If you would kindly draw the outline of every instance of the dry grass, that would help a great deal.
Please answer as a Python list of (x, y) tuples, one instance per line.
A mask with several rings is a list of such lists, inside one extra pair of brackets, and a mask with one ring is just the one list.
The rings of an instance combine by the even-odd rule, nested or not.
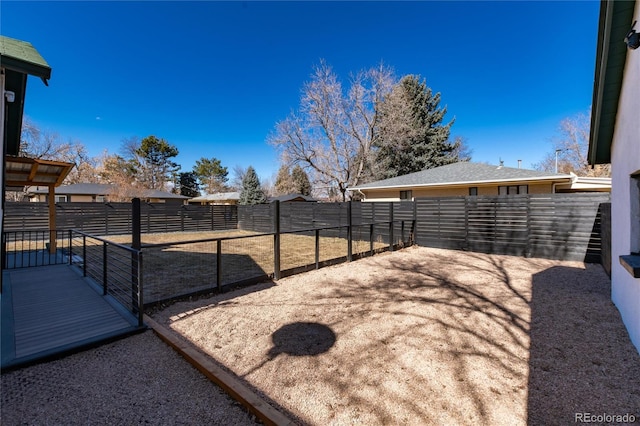
[(153, 316), (187, 341), (201, 349), (262, 393), (273, 404), (283, 408), (303, 424), (476, 424), (509, 425), (574, 423), (576, 412), (640, 415), (640, 356), (629, 340), (618, 313), (611, 302), (609, 280), (599, 265), (470, 253), (412, 247), (392, 254), (386, 254), (302, 274), (206, 299), (177, 303)]

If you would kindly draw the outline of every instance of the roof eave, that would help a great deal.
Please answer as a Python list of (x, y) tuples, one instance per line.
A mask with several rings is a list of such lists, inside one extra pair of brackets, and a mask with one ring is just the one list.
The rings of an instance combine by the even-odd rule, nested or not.
[(602, 1), (600, 9), (592, 107), (591, 128), (589, 140), (588, 161), (590, 165), (611, 163), (611, 147), (617, 113), (619, 96), (621, 90), (627, 51), (627, 46), (623, 41), (631, 23), (635, 6), (635, 1)]
[(392, 185), (364, 187), (356, 187), (346, 189), (352, 191), (378, 190), (385, 189), (412, 188), (422, 188), (445, 187), (459, 186), (476, 185), (486, 185), (500, 183), (507, 183), (512, 182), (516, 183), (525, 182), (550, 181), (555, 181), (562, 182), (566, 181), (570, 182), (572, 179), (572, 175), (556, 175), (554, 176), (546, 176), (535, 178), (517, 178), (492, 180), (470, 181), (451, 182), (441, 183), (414, 184)]

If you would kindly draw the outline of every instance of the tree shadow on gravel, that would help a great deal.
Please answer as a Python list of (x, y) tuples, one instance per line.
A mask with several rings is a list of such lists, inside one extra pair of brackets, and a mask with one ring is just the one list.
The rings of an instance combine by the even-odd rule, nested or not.
[[(444, 419), (462, 424), (474, 423), (493, 424), (500, 420), (495, 413), (495, 400), (503, 397), (511, 398), (513, 394), (524, 394), (528, 325), (528, 287), (514, 283), (505, 257), (467, 253), (454, 257), (439, 256), (409, 263), (390, 257), (383, 260), (389, 273), (382, 279), (364, 283), (357, 280), (348, 281), (331, 295), (332, 299), (348, 300), (359, 307), (361, 315), (349, 324), (350, 329), (369, 322), (383, 314), (392, 314), (394, 320), (407, 325), (387, 335), (379, 335), (345, 362), (345, 375), (332, 376), (330, 385), (351, 390), (369, 382), (365, 373), (358, 377), (359, 365), (367, 365), (384, 369), (391, 365), (402, 365), (407, 354), (393, 350), (393, 342), (402, 342), (412, 354), (423, 358), (417, 365), (407, 365), (391, 373), (390, 380), (401, 381), (402, 392), (396, 392), (390, 387), (380, 387), (380, 398), (402, 407), (412, 420), (427, 424), (439, 424)], [(369, 410), (381, 424), (398, 421), (389, 409), (349, 391), (349, 404), (360, 405), (364, 411)], [(484, 380), (475, 369), (477, 361), (494, 374), (493, 380)], [(440, 370), (440, 377), (425, 371), (425, 365)], [(376, 354), (377, 359), (371, 365), (371, 354)], [(431, 399), (423, 400), (421, 395)]]
[(640, 420), (640, 356), (630, 341), (628, 334), (617, 311), (610, 298), (610, 281), (600, 265), (588, 265), (586, 270), (560, 266), (547, 269), (534, 275), (531, 308), (528, 413), (528, 424), (567, 424), (576, 422), (576, 414), (584, 413), (617, 415), (632, 414)]

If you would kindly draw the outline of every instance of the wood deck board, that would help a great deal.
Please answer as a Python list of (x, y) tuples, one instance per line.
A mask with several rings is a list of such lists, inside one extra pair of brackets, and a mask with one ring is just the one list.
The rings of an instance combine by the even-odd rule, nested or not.
[[(68, 348), (76, 343), (83, 344), (101, 336), (112, 336), (121, 332), (125, 334), (136, 328), (132, 323), (133, 316), (126, 318), (112, 306), (102, 294), (83, 277), (67, 265), (57, 265), (17, 270), (3, 271), (10, 275), (9, 283), (11, 287), (10, 296), (11, 334), (3, 333), (3, 347), (6, 339), (12, 339), (11, 354), (3, 353), (2, 359), (3, 363), (36, 356), (41, 353), (49, 355), (58, 348)], [(3, 321), (7, 319), (3, 311)]]

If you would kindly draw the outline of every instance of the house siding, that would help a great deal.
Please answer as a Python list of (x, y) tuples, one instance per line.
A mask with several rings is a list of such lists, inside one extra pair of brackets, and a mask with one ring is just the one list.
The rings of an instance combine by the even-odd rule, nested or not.
[[(478, 187), (478, 196), (491, 195), (498, 195), (498, 186), (510, 185), (507, 183), (502, 184), (487, 185), (482, 186), (478, 185), (444, 188), (402, 188), (402, 190), (412, 190), (413, 198), (422, 197), (439, 197), (468, 196), (470, 187)], [(391, 189), (371, 190), (363, 189), (362, 191), (365, 195), (365, 201), (376, 202), (383, 202), (400, 201), (400, 188), (396, 189)], [(544, 194), (553, 192), (553, 185), (549, 183), (532, 183), (520, 182), (516, 185), (528, 184), (528, 194)]]
[[(611, 192), (612, 206), (612, 272), (612, 300), (619, 310), (629, 333), (631, 340), (640, 352), (640, 279), (633, 277), (619, 262), (619, 256), (629, 254), (640, 249), (640, 242), (631, 239), (631, 220), (638, 220), (638, 202), (631, 203), (631, 174), (640, 171), (640, 123), (637, 118), (640, 104), (640, 50), (628, 50), (612, 145), (612, 188)], [(640, 2), (636, 2), (633, 20), (640, 20)]]

